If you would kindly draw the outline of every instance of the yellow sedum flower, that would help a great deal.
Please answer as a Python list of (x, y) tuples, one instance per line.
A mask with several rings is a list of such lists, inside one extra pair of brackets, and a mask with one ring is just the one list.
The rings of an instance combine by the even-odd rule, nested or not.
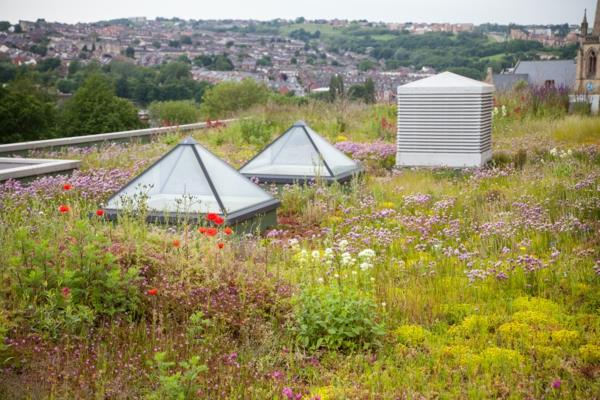
[(542, 312), (538, 311), (521, 311), (513, 314), (513, 320), (520, 322), (539, 328), (547, 328), (555, 326), (558, 326), (558, 321)]
[(481, 336), (485, 336), (488, 332), (490, 324), (489, 318), (485, 316), (475, 315), (470, 315), (465, 318), (460, 325), (450, 328), (449, 333), (470, 338)]
[(532, 330), (530, 326), (526, 324), (519, 322), (510, 322), (502, 325), (498, 328), (498, 332), (501, 338), (506, 342), (511, 344), (518, 343), (528, 340), (532, 337)]
[(486, 349), (480, 354), (481, 358), (481, 366), (486, 370), (492, 372), (503, 372), (512, 371), (520, 367), (520, 366), (523, 361), (523, 356), (518, 352), (514, 350), (496, 347), (491, 347)]
[(560, 312), (559, 306), (555, 303), (550, 300), (542, 298), (536, 297), (519, 297), (513, 301), (513, 307), (518, 311), (537, 311), (544, 314), (551, 315), (558, 315)]
[(399, 343), (411, 347), (415, 347), (423, 345), (431, 333), (420, 325), (402, 325), (395, 330), (394, 334), (396, 338)]
[(346, 136), (340, 135), (336, 137), (336, 142), (343, 142), (348, 141), (348, 138)]
[(584, 361), (590, 364), (600, 364), (600, 346), (591, 344), (587, 344), (579, 348), (579, 353), (583, 361)]
[(579, 339), (579, 334), (577, 331), (565, 330), (560, 330), (552, 333), (551, 336), (552, 342), (557, 344), (562, 347), (565, 347), (573, 345), (577, 343)]
[(392, 202), (381, 202), (379, 206), (380, 209), (393, 209), (395, 206), (396, 205)]

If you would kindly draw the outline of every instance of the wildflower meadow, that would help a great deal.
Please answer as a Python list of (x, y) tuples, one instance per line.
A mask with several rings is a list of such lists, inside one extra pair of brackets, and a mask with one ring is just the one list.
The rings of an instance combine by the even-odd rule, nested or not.
[(43, 177), (30, 182), (7, 181), (0, 186), (0, 399), (293, 399), (318, 400), (351, 399), (600, 399), (600, 118), (562, 113), (550, 117), (560, 98), (547, 107), (536, 99), (543, 94), (529, 92), (498, 100), (494, 120), (494, 160), (482, 169), (395, 169), (395, 107), (312, 103), (300, 106), (269, 105), (249, 111), (245, 120), (192, 133), (194, 138), (237, 168), (297, 119), (304, 119), (348, 155), (364, 163), (366, 174), (344, 185), (315, 182), (302, 186), (264, 187), (282, 200), (277, 227), (264, 233), (239, 231), (211, 213), (197, 223), (183, 221), (176, 226), (145, 223), (143, 205), (109, 223), (102, 207), (106, 199), (185, 136), (182, 132), (158, 137), (149, 142), (101, 144), (95, 147), (36, 151), (32, 156), (82, 159), (82, 169), (69, 176)]

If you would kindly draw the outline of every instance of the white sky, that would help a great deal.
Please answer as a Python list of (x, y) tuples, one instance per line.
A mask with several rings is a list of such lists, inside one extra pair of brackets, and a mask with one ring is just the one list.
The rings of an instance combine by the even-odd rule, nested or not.
[(48, 21), (74, 22), (89, 22), (115, 18), (139, 16), (154, 17), (178, 17), (186, 19), (251, 19), (268, 20), (276, 18), (292, 19), (301, 16), (311, 19), (366, 19), (372, 21), (401, 22), (470, 22), (479, 23), (488, 22), (507, 23), (512, 22), (526, 24), (581, 23), (584, 8), (588, 8), (592, 24), (597, 0), (367, 0), (166, 0), (0, 0), (0, 20), (9, 20), (14, 23), (20, 19), (29, 20), (44, 18)]

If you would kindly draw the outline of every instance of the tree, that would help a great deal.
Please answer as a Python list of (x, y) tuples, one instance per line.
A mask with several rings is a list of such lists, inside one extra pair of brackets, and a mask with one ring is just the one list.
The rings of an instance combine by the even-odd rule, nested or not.
[(267, 56), (263, 56), (257, 61), (257, 65), (262, 66), (272, 66), (272, 62), (271, 57)]
[(17, 70), (18, 68), (14, 64), (7, 62), (0, 62), (0, 83), (3, 83), (8, 82), (14, 79), (17, 74)]
[(62, 79), (57, 82), (57, 88), (59, 92), (67, 94), (67, 93), (71, 93), (75, 90), (76, 84), (73, 80), (67, 79)]
[(371, 60), (367, 59), (364, 59), (360, 61), (358, 65), (358, 69), (361, 71), (366, 71), (374, 68), (373, 62)]
[(190, 36), (182, 35), (180, 39), (181, 44), (187, 45), (191, 45), (192, 44), (192, 40)]
[(125, 51), (125, 56), (129, 58), (134, 58), (135, 54), (135, 49), (133, 47), (129, 46), (128, 46)]
[(131, 102), (117, 97), (109, 80), (100, 74), (91, 74), (70, 100), (65, 103), (62, 120), (62, 132), (68, 136), (120, 131), (138, 128), (142, 125), (139, 120), (137, 110)]
[(80, 61), (78, 60), (74, 60), (70, 62), (68, 66), (68, 72), (69, 76), (76, 74), (76, 73), (82, 69), (82, 65)]
[(338, 99), (342, 99), (345, 94), (344, 88), (344, 84), (342, 76), (336, 74), (330, 78), (329, 91), (329, 98), (332, 102)]
[(16, 24), (15, 26), (14, 24), (14, 33), (21, 33), (23, 32), (22, 28), (20, 24)]
[(4, 32), (8, 31), (11, 25), (9, 21), (0, 21), (0, 31)]
[(56, 58), (47, 58), (42, 60), (38, 63), (36, 67), (38, 71), (42, 72), (53, 71), (57, 69), (61, 64), (61, 63), (60, 59)]
[(30, 47), (30, 51), (35, 54), (42, 56), (46, 56), (47, 52), (47, 46), (35, 44)]
[(207, 90), (204, 95), (201, 109), (203, 114), (211, 118), (223, 117), (236, 112), (247, 109), (258, 104), (264, 104), (267, 100), (269, 96), (269, 90), (264, 84), (260, 84), (252, 79), (245, 79), (240, 82), (222, 82)]
[(365, 83), (364, 85), (365, 91), (365, 95), (364, 99), (366, 103), (370, 104), (375, 103), (376, 99), (375, 86), (374, 81), (370, 78), (368, 78)]
[(161, 125), (175, 125), (193, 123), (200, 121), (200, 110), (195, 102), (187, 100), (182, 100), (180, 101), (176, 101), (154, 102), (150, 104), (149, 109), (151, 119)]
[(37, 88), (31, 80), (24, 78), (12, 82), (4, 87), (0, 86), (0, 143), (8, 143), (21, 141), (38, 140), (53, 136), (56, 120), (56, 111), (53, 99), (46, 93)]

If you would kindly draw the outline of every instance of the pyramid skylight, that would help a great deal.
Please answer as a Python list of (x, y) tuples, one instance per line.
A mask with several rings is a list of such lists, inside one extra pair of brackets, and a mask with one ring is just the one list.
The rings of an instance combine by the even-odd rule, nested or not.
[(173, 219), (184, 214), (189, 214), (196, 218), (201, 214), (214, 213), (223, 215), (230, 224), (251, 218), (257, 214), (273, 211), (279, 206), (280, 202), (191, 138), (187, 138), (175, 147), (109, 199), (106, 209), (109, 216), (115, 216), (120, 211), (143, 198), (151, 217), (160, 219), (165, 217)]
[(299, 121), (252, 159), (241, 168), (240, 172), (246, 176), (256, 178), (261, 182), (284, 183), (302, 182), (319, 178), (328, 181), (347, 181), (362, 170), (360, 165), (348, 157), (309, 127), (305, 122)]

